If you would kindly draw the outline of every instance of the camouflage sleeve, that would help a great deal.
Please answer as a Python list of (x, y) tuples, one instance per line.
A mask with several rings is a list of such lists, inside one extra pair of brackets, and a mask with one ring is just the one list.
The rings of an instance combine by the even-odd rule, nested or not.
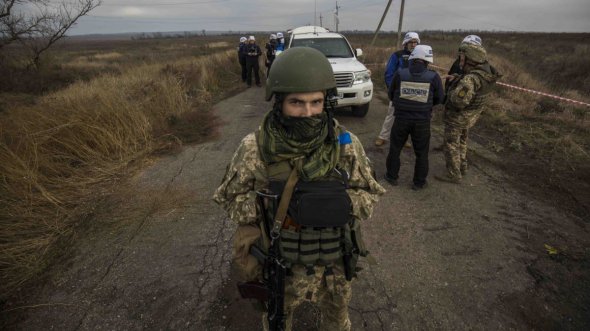
[(358, 219), (366, 219), (370, 218), (375, 204), (378, 200), (378, 196), (382, 195), (387, 191), (377, 182), (373, 176), (373, 171), (370, 160), (366, 155), (362, 145), (359, 139), (351, 133), (352, 143), (342, 146), (343, 150), (342, 152), (344, 163), (344, 168), (348, 170), (350, 175), (349, 183), (350, 187), (347, 191), (351, 199), (353, 206), (353, 216)]
[(227, 168), (221, 184), (214, 193), (213, 200), (220, 205), (227, 211), (230, 218), (239, 224), (251, 224), (257, 221), (256, 195), (255, 190), (266, 185), (264, 171), (265, 167), (259, 156), (255, 135), (251, 134), (243, 139), (233, 156), (231, 161)]
[(469, 105), (475, 95), (476, 91), (481, 88), (481, 83), (475, 75), (471, 75), (467, 74), (469, 75), (465, 75), (457, 85), (456, 88), (449, 92), (449, 100), (456, 109), (462, 109)]

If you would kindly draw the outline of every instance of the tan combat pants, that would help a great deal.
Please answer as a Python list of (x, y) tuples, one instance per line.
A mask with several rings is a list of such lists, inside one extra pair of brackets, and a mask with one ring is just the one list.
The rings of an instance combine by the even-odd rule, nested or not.
[[(284, 306), (286, 318), (286, 326), (285, 330), (292, 331), (293, 313), (298, 306), (305, 301), (309, 301), (317, 305), (321, 313), (320, 330), (333, 331), (349, 331), (351, 328), (348, 312), (348, 306), (352, 295), (351, 282), (346, 281), (342, 268), (339, 266), (333, 266), (334, 275), (324, 277), (325, 268), (320, 266), (315, 266), (315, 274), (307, 276), (305, 266), (297, 265), (292, 267), (293, 275), (286, 278), (285, 291), (285, 299)], [(267, 314), (263, 313), (262, 319), (263, 327), (265, 331), (269, 330), (267, 318)]]
[(479, 118), (481, 111), (467, 112), (456, 112), (445, 108), (444, 121), (445, 126), (444, 133), (444, 145), (443, 149), (445, 157), (447, 171), (450, 176), (454, 178), (461, 179), (468, 167), (467, 160), (467, 145), (469, 129), (474, 126)]

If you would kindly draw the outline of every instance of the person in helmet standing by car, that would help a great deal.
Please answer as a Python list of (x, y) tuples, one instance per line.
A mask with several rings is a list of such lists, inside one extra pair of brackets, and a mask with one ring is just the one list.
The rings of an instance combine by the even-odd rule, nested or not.
[(256, 86), (260, 87), (261, 83), (259, 73), (259, 58), (262, 53), (260, 47), (256, 43), (254, 36), (249, 36), (248, 40), (248, 44), (246, 46), (246, 61), (247, 79), (247, 83), (248, 87), (252, 87), (252, 75), (254, 72)]
[(276, 51), (277, 51), (276, 55), (278, 55), (285, 50), (285, 41), (284, 36), (282, 32), (278, 32), (277, 35), (277, 42)]
[[(387, 64), (384, 76), (387, 89), (389, 91), (393, 77), (396, 71), (401, 68), (408, 68), (408, 58), (415, 47), (420, 43), (420, 39), (418, 33), (414, 32), (409, 32), (405, 34), (402, 44), (404, 48), (393, 53), (390, 57)], [(385, 144), (385, 142), (389, 141), (391, 129), (394, 121), (394, 108), (391, 102), (390, 102), (387, 114), (382, 125), (382, 128), (375, 142), (375, 146), (381, 146)]]
[(444, 138), (444, 150), (447, 172), (441, 176), (435, 176), (436, 179), (447, 182), (459, 184), (466, 174), (468, 166), (466, 157), (467, 151), (467, 142), (469, 130), (476, 122), (482, 112), (488, 96), (493, 89), (496, 82), (501, 76), (495, 68), (491, 66), (487, 60), (487, 53), (483, 46), (473, 43), (462, 43), (459, 49), (463, 73), (450, 83), (443, 119), (445, 125)]
[(241, 67), (241, 76), (242, 82), (246, 82), (247, 77), (246, 66), (246, 46), (247, 38), (245, 37), (241, 37), (240, 39), (240, 43), (237, 50), (239, 63)]
[(271, 34), (268, 42), (265, 47), (266, 49), (266, 54), (265, 65), (267, 68), (267, 78), (270, 71), (270, 68), (275, 58), (276, 53), (277, 41), (277, 37), (275, 34)]
[(415, 163), (412, 189), (419, 190), (426, 186), (429, 167), (428, 159), (430, 136), (430, 124), (433, 106), (442, 103), (444, 96), (441, 78), (435, 71), (428, 69), (428, 64), (433, 63), (433, 56), (432, 47), (425, 45), (417, 45), (409, 57), (409, 67), (400, 69), (394, 75), (389, 91), (389, 97), (395, 109), (395, 118), (392, 126), (389, 152), (386, 163), (387, 170), (385, 178), (392, 185), (398, 185), (398, 181), (400, 165), (400, 153), (409, 135), (410, 136), (416, 158)]
[[(278, 244), (281, 252), (280, 263), (286, 270), (284, 297), (284, 317), (281, 330), (291, 330), (294, 309), (305, 300), (316, 303), (322, 315), (320, 330), (351, 330), (348, 307), (351, 297), (351, 281), (355, 274), (356, 259), (366, 254), (360, 232), (360, 221), (369, 218), (379, 195), (386, 192), (373, 177), (371, 165), (358, 138), (338, 124), (332, 115), (331, 103), (337, 92), (331, 65), (322, 53), (310, 47), (296, 47), (287, 50), (274, 61), (266, 86), (266, 100), (275, 99), (272, 108), (265, 116), (258, 130), (246, 136), (240, 143), (214, 196), (214, 200), (228, 211), (230, 218), (239, 224), (234, 238), (254, 237), (249, 243), (256, 243), (263, 251), (272, 252), (273, 245)], [(283, 315), (263, 313), (263, 328), (267, 330), (274, 317)], [(252, 251), (251, 245), (234, 242), (234, 247), (246, 247), (234, 252), (234, 258), (242, 252)], [(270, 214), (272, 231), (267, 231), (265, 216)], [(254, 275), (269, 282), (267, 271)], [(247, 231), (254, 231), (254, 236), (242, 235)], [(290, 208), (291, 203), (303, 207), (295, 209)], [(278, 210), (268, 207), (278, 205)], [(256, 197), (265, 199), (263, 204)]]

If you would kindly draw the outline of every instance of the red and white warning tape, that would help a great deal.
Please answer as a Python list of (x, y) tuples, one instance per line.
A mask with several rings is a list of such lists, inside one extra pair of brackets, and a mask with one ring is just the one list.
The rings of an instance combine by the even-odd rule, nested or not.
[[(562, 97), (555, 95), (538, 91), (521, 87), (505, 83), (500, 82), (496, 82), (496, 84), (503, 86), (509, 87), (509, 88), (523, 91), (552, 98), (577, 104), (586, 106), (590, 107), (590, 103), (588, 103), (571, 99)], [(446, 70), (445, 68), (433, 65), (429, 65), (429, 67), (433, 67), (442, 70)]]
[(569, 102), (586, 106), (590, 107), (590, 103), (586, 103), (584, 102), (571, 99), (558, 96), (542, 92), (529, 89), (509, 84), (500, 82), (496, 82), (496, 84), (508, 87), (514, 89), (524, 91), (535, 94), (541, 95), (560, 100)]

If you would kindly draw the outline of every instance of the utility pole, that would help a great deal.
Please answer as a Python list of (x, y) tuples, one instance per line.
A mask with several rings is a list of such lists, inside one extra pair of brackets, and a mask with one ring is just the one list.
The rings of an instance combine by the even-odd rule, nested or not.
[(315, 0), (314, 3), (314, 26), (317, 26), (317, 0)]
[(336, 0), (335, 17), (335, 22), (336, 32), (340, 31), (338, 29), (339, 20), (338, 13), (339, 8), (340, 8), (342, 7), (338, 6), (338, 4)]
[(376, 30), (374, 34), (374, 36), (371, 42), (370, 47), (372, 47), (377, 37), (378, 33), (387, 14), (389, 9), (392, 2), (392, 0), (389, 0), (381, 19)]
[(323, 17), (321, 13), (320, 14), (319, 18), (320, 20), (320, 26), (323, 27), (322, 19)]
[(401, 33), (403, 17), (404, 8), (405, 0), (402, 0), (400, 11), (399, 21), (397, 39), (397, 49), (401, 49)]

